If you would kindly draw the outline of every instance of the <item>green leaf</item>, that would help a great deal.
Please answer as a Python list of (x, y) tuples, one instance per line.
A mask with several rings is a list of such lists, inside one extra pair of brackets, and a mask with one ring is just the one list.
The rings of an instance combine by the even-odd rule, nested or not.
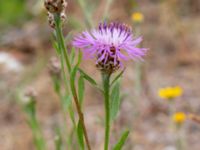
[(80, 119), (77, 126), (77, 129), (78, 139), (81, 149), (84, 150), (84, 138), (82, 125), (80, 121)]
[(69, 112), (70, 118), (72, 122), (74, 127), (76, 126), (76, 124), (74, 112), (73, 108), (70, 104), (69, 108)]
[(71, 50), (70, 57), (70, 61), (72, 65), (74, 63), (75, 55), (75, 49), (74, 46)]
[(53, 46), (57, 53), (57, 54), (61, 54), (61, 50), (60, 50), (57, 42), (53, 42)]
[(80, 68), (78, 69), (80, 73), (85, 79), (91, 83), (91, 84), (96, 86), (97, 84), (95, 80), (87, 74), (81, 69)]
[[(70, 75), (70, 83), (71, 91), (74, 96), (76, 96), (76, 92), (75, 83), (76, 75), (78, 68), (79, 64), (80, 65), (82, 58), (82, 54), (79, 50), (78, 61), (74, 68), (72, 68)], [(73, 124), (75, 124), (74, 114), (73, 109), (72, 107), (69, 107), (70, 116), (72, 121), (73, 121)]]
[(76, 95), (75, 83), (76, 75), (78, 68), (79, 64), (80, 65), (82, 58), (82, 54), (79, 50), (78, 60), (77, 64), (75, 66), (72, 70), (70, 74), (70, 82), (71, 90), (73, 95)]
[(114, 86), (111, 93), (111, 97), (110, 110), (110, 114), (111, 120), (114, 120), (116, 118), (120, 105), (120, 81), (118, 81)]
[(68, 110), (70, 105), (71, 105), (72, 99), (73, 98), (69, 95), (66, 95), (62, 97), (62, 102), (64, 106), (64, 110), (67, 111)]
[(80, 104), (82, 105), (84, 96), (84, 92), (85, 88), (84, 79), (82, 75), (79, 77), (78, 84), (78, 96)]
[(54, 85), (54, 91), (59, 94), (60, 90), (60, 85), (61, 87), (60, 82), (61, 80), (56, 77), (57, 76), (52, 76), (52, 78)]
[(70, 74), (70, 83), (72, 94), (75, 95), (76, 93), (75, 84), (75, 80), (78, 67), (76, 65), (72, 70)]
[(78, 67), (80, 64), (82, 60), (82, 52), (80, 50), (78, 56), (78, 61), (76, 65)]
[(53, 47), (56, 51), (57, 55), (60, 55), (61, 54), (61, 50), (59, 46), (59, 43), (57, 41), (57, 36), (55, 32), (54, 34), (52, 34), (51, 42), (53, 46)]
[(56, 150), (62, 150), (62, 143), (63, 145), (62, 141), (62, 137), (60, 128), (56, 127), (58, 128), (55, 129), (56, 135), (54, 139), (54, 143), (55, 143)]
[(36, 112), (36, 103), (34, 99), (33, 98), (29, 98), (27, 104), (26, 104), (22, 107), (24, 107), (24, 110), (28, 116), (28, 117), (33, 118), (35, 118)]
[(111, 87), (123, 74), (125, 69), (123, 70), (115, 77), (111, 83)]
[(129, 133), (129, 131), (125, 131), (122, 135), (120, 139), (116, 145), (114, 146), (113, 150), (121, 150), (125, 142), (128, 137)]

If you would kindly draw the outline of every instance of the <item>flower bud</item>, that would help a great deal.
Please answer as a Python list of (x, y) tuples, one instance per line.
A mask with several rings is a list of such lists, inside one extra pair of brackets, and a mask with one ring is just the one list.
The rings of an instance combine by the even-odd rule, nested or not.
[(45, 0), (44, 4), (46, 8), (48, 11), (49, 12), (53, 14), (54, 13), (62, 13), (64, 10), (65, 12), (65, 10), (67, 6), (67, 2), (64, 0)]
[(24, 94), (22, 96), (22, 103), (25, 105), (29, 105), (31, 103), (35, 103), (37, 95), (37, 94), (36, 90), (32, 87), (28, 87), (27, 89), (26, 87)]
[(51, 76), (55, 76), (59, 78), (61, 74), (61, 65), (59, 60), (57, 59), (59, 58), (53, 57), (50, 59), (49, 70), (49, 72)]
[(26, 90), (24, 95), (27, 97), (34, 99), (36, 98), (37, 94), (37, 92), (33, 89), (35, 88), (30, 87), (29, 86)]
[(55, 28), (55, 24), (54, 15), (48, 12), (48, 20), (50, 27)]
[(48, 12), (47, 11), (48, 15), (48, 19), (49, 25), (53, 28), (55, 28), (55, 16), (59, 16), (63, 22), (64, 22), (64, 21), (66, 18), (65, 10), (67, 6), (67, 4), (66, 0), (45, 0), (44, 4)]

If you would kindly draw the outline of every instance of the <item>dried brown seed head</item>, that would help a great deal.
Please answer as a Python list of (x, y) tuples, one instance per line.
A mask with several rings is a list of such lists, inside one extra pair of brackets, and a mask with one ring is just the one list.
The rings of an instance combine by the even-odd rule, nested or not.
[(53, 13), (59, 13), (64, 12), (67, 6), (67, 4), (66, 0), (45, 0), (44, 4), (46, 8), (48, 11), (48, 12)]

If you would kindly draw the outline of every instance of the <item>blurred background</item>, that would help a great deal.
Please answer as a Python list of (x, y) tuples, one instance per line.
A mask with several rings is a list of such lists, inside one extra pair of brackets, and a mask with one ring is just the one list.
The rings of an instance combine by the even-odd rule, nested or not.
[[(200, 0), (113, 0), (110, 7), (105, 0), (86, 0), (81, 6), (78, 0), (68, 0), (67, 15), (67, 19), (64, 26), (64, 32), (66, 36), (66, 42), (69, 46), (73, 35), (82, 30), (97, 25), (102, 20), (103, 14), (107, 13), (109, 20), (123, 22), (132, 26), (136, 36), (142, 35), (144, 40), (142, 44), (143, 47), (149, 48), (145, 61), (140, 63), (128, 62), (121, 85), (122, 99), (118, 118), (113, 124), (111, 143), (114, 143), (121, 133), (123, 129), (129, 128), (131, 133), (124, 149), (129, 150), (176, 150), (174, 141), (177, 134), (170, 130), (169, 125), (171, 120), (168, 114), (170, 105), (166, 100), (161, 99), (158, 95), (158, 89), (169, 86), (180, 86), (183, 90), (183, 95), (177, 98), (172, 105), (178, 111), (182, 111), (186, 113), (191, 113), (200, 114), (200, 83), (200, 29)], [(26, 123), (26, 118), (17, 102), (16, 92), (22, 91), (27, 87), (33, 87), (37, 92), (37, 114), (45, 136), (49, 150), (53, 150), (53, 130), (54, 124), (60, 122), (61, 115), (59, 99), (54, 92), (51, 79), (48, 73), (48, 63), (51, 57), (56, 55), (51, 43), (52, 39), (52, 30), (48, 24), (46, 12), (43, 6), (43, 0), (12, 0), (6, 1), (0, 0), (0, 115), (0, 150), (30, 150), (34, 149), (31, 131)], [(85, 119), (92, 145), (95, 150), (103, 149), (103, 126), (102, 122), (103, 114), (103, 99), (99, 92), (87, 84), (86, 89), (84, 105)], [(183, 126), (185, 149), (199, 150), (199, 146), (200, 125), (186, 119)], [(94, 61), (83, 60), (81, 67), (85, 69), (88, 74), (93, 75), (96, 80), (100, 82), (100, 75), (94, 64)], [(134, 20), (133, 14), (138, 11), (142, 16), (142, 20)], [(84, 14), (84, 9), (87, 10)]]

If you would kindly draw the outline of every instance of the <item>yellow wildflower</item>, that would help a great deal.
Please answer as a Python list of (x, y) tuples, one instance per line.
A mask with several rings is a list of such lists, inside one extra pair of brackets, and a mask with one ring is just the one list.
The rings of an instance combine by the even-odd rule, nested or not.
[(144, 18), (143, 14), (139, 12), (134, 12), (136, 13), (133, 13), (131, 17), (132, 21), (139, 23), (143, 22)]
[(168, 87), (159, 89), (158, 93), (159, 97), (170, 100), (177, 97), (181, 96), (183, 92), (182, 88), (178, 86), (174, 87)]
[(179, 112), (175, 113), (172, 117), (173, 122), (174, 122), (178, 124), (182, 124), (186, 119), (186, 114), (182, 112)]

